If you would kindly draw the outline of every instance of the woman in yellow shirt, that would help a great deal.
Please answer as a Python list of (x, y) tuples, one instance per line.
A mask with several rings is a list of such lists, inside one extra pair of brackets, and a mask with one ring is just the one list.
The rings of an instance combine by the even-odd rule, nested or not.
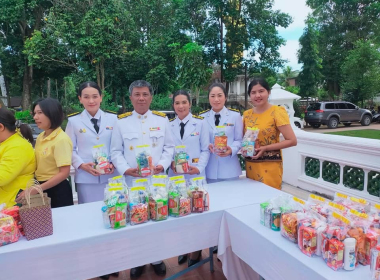
[(33, 140), (32, 131), (28, 125), (17, 122), (12, 112), (4, 108), (0, 108), (0, 204), (6, 203), (6, 207), (10, 207), (16, 204), (15, 199), (17, 194), (20, 190), (25, 188), (28, 181), (34, 178), (34, 174), (36, 167), (35, 154), (32, 146)]
[[(293, 130), (290, 124), (288, 115), (284, 108), (279, 106), (271, 105), (268, 101), (270, 94), (270, 88), (267, 82), (261, 78), (256, 78), (249, 83), (248, 92), (254, 108), (244, 112), (243, 116), (244, 134), (248, 127), (256, 127), (260, 129), (255, 149), (257, 154), (251, 158), (246, 158), (246, 176), (252, 179), (263, 183), (274, 188), (281, 189), (283, 170), (281, 149), (297, 145), (297, 140)], [(285, 140), (280, 142), (279, 136), (281, 132)]]
[[(61, 104), (55, 99), (49, 98), (37, 100), (33, 105), (33, 112), (35, 122), (40, 129), (45, 130), (37, 138), (35, 146), (35, 150), (37, 165), (35, 176), (41, 185), (41, 187), (51, 199), (51, 207), (54, 208), (73, 205), (73, 199), (71, 187), (67, 179), (70, 172), (71, 158), (73, 147), (71, 140), (67, 134), (60, 127), (63, 121), (64, 116)], [(23, 191), (18, 197), (17, 202), (25, 195)], [(33, 190), (32, 194), (36, 193)]]

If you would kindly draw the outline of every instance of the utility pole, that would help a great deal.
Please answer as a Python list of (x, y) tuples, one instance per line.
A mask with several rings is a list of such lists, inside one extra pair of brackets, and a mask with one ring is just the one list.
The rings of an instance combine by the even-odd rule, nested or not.
[(247, 75), (247, 61), (245, 64), (245, 108), (247, 111), (248, 103), (248, 99), (247, 84), (248, 84), (247, 81), (248, 83), (247, 78), (248, 78)]

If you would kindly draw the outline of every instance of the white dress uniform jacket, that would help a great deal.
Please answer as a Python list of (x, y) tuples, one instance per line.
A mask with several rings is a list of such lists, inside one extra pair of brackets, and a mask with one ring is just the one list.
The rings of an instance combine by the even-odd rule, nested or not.
[[(170, 120), (170, 126), (175, 142), (175, 146), (184, 145), (186, 146), (186, 151), (189, 156), (189, 165), (199, 168), (200, 174), (191, 175), (185, 174), (185, 178), (187, 179), (201, 176), (205, 176), (205, 169), (209, 159), (210, 153), (208, 147), (209, 143), (209, 135), (208, 124), (204, 122), (202, 117), (196, 116), (189, 113), (182, 121), (177, 117)], [(184, 130), (183, 138), (181, 140), (180, 131), (180, 122), (186, 123)], [(169, 172), (169, 176), (176, 176), (170, 167)]]
[[(219, 126), (226, 126), (226, 134), (228, 138), (227, 143), (232, 149), (232, 155), (225, 157), (220, 157), (215, 154), (210, 154), (210, 158), (206, 170), (206, 177), (209, 179), (225, 179), (237, 177), (242, 174), (240, 163), (237, 154), (240, 149), (243, 136), (243, 124), (241, 115), (237, 110), (224, 108), (219, 113), (221, 117), (220, 118)], [(204, 120), (209, 126), (209, 139), (210, 143), (214, 144), (214, 136), (216, 132), (215, 119), (215, 112), (212, 110), (207, 110), (199, 114), (204, 118)]]
[(110, 113), (99, 110), (95, 117), (100, 115), (99, 132), (97, 133), (91, 120), (88, 112), (85, 110), (81, 113), (69, 115), (68, 123), (65, 131), (71, 139), (73, 144), (72, 166), (75, 168), (75, 182), (77, 183), (94, 184), (107, 183), (109, 178), (119, 175), (116, 171), (110, 175), (94, 176), (83, 170), (77, 168), (84, 163), (94, 162), (92, 152), (93, 146), (104, 144), (109, 157), (111, 156), (110, 146), (112, 133), (117, 121), (117, 115), (113, 113)]
[[(170, 165), (173, 157), (174, 149), (174, 143), (172, 134), (169, 125), (169, 121), (165, 114), (155, 111), (148, 110), (143, 116), (139, 114), (135, 111), (126, 113), (118, 116), (119, 120), (118, 120), (112, 135), (111, 142), (111, 158), (113, 163), (120, 174), (124, 174), (126, 170), (133, 168), (137, 168), (137, 164), (135, 150), (136, 146), (143, 145), (150, 145), (151, 153), (154, 166), (161, 165), (164, 167), (164, 173)], [(129, 187), (130, 186), (133, 178), (129, 176), (126, 176), (126, 181)]]

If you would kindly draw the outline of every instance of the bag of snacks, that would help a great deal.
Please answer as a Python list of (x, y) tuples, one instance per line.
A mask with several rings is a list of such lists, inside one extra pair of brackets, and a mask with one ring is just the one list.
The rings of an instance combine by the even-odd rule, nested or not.
[[(148, 184), (147, 179), (137, 179), (133, 181), (133, 187), (129, 191), (129, 206), (130, 220), (130, 224), (133, 225), (139, 224), (147, 222), (149, 218), (149, 214), (148, 210), (149, 206), (149, 199), (146, 184)], [(143, 182), (142, 180), (147, 180)]]
[(135, 151), (138, 168), (139, 175), (144, 177), (153, 175), (154, 173), (154, 169), (153, 160), (151, 154), (150, 146), (148, 145), (139, 145), (141, 146), (136, 146)]
[(121, 228), (126, 227), (128, 220), (128, 193), (127, 188), (124, 187), (122, 183), (111, 183), (105, 188), (104, 195), (104, 204), (106, 204), (102, 207), (103, 217), (103, 222), (105, 227), (108, 228), (118, 229)]
[(198, 177), (190, 179), (190, 185), (189, 189), (190, 191), (189, 195), (192, 199), (192, 212), (195, 213), (201, 213), (209, 210), (209, 195), (207, 189), (207, 183), (205, 178), (203, 177)]
[(20, 234), (16, 223), (13, 218), (13, 217), (0, 213), (0, 247), (9, 244), (13, 243), (18, 241)]
[(306, 211), (305, 213), (297, 212), (298, 231), (297, 236), (298, 234), (298, 245), (301, 251), (306, 255), (310, 257), (316, 255), (317, 247), (317, 229), (320, 227), (325, 226), (326, 220), (324, 217), (313, 211)]
[(290, 204), (281, 208), (282, 212), (280, 229), (281, 235), (287, 239), (292, 242), (297, 243), (297, 224), (298, 226), (297, 219), (297, 212), (304, 212), (304, 210), (305, 202), (299, 198), (293, 197), (293, 199), (290, 203)]
[[(3, 214), (13, 217), (17, 226), (19, 230), (22, 235), (25, 235), (22, 225), (21, 220), (19, 213), (19, 206), (14, 206), (9, 208), (1, 210), (0, 212)], [(1, 209), (1, 205), (0, 207)]]
[(92, 151), (93, 158), (94, 162), (94, 168), (102, 174), (106, 174), (109, 173), (110, 169), (110, 163), (109, 156), (107, 153), (107, 152), (106, 148), (104, 144), (99, 145), (93, 146)]
[(251, 157), (255, 156), (256, 152), (255, 151), (255, 143), (259, 133), (259, 129), (255, 127), (247, 127), (247, 131), (246, 131), (242, 141), (242, 147), (240, 151), (243, 156), (246, 157)]
[(292, 198), (292, 196), (287, 194), (283, 194), (270, 200), (267, 202), (262, 203), (260, 206), (261, 207), (260, 211), (261, 215), (260, 219), (261, 221), (264, 226), (276, 231), (280, 231), (280, 228), (281, 208), (284, 207), (289, 204), (289, 202)]
[(186, 151), (186, 146), (182, 145), (180, 146), (176, 146), (175, 149), (174, 159), (175, 169), (177, 173), (187, 173), (189, 170), (189, 163), (188, 165), (189, 156)]
[(217, 153), (225, 152), (227, 149), (227, 141), (228, 139), (226, 135), (226, 127), (224, 126), (216, 126), (216, 132), (214, 136), (214, 152)]
[[(150, 218), (154, 221), (159, 221), (166, 220), (168, 217), (168, 196), (167, 185), (163, 183), (153, 183), (150, 188), (149, 199), (149, 204)], [(165, 176), (167, 175), (162, 175)]]
[(348, 208), (350, 204), (350, 200), (348, 195), (336, 192), (334, 195), (334, 199), (333, 202), (343, 206), (347, 208)]
[(370, 254), (371, 255), (370, 262), (371, 280), (380, 280), (380, 245), (377, 245), (375, 248), (371, 249)]
[(361, 198), (351, 197), (350, 196), (349, 201), (350, 205), (349, 206), (350, 209), (353, 209), (360, 213), (369, 213), (370, 211), (370, 205), (368, 201), (364, 199)]
[(185, 179), (180, 179), (182, 180), (173, 180), (174, 184), (169, 191), (169, 215), (173, 217), (180, 217), (189, 215), (191, 212), (191, 199), (188, 194), (188, 189)]
[(327, 205), (327, 201), (325, 198), (312, 194), (310, 194), (308, 198), (307, 205), (309, 208), (326, 218), (328, 217)]

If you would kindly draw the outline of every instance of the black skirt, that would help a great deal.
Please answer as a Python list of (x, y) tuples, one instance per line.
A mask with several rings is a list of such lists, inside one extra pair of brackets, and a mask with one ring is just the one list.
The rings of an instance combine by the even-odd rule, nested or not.
[[(51, 199), (51, 208), (57, 208), (61, 207), (74, 205), (73, 198), (72, 190), (68, 180), (66, 179), (62, 181), (62, 182), (55, 186), (49, 189), (44, 191)], [(45, 182), (39, 182), (41, 184)]]

